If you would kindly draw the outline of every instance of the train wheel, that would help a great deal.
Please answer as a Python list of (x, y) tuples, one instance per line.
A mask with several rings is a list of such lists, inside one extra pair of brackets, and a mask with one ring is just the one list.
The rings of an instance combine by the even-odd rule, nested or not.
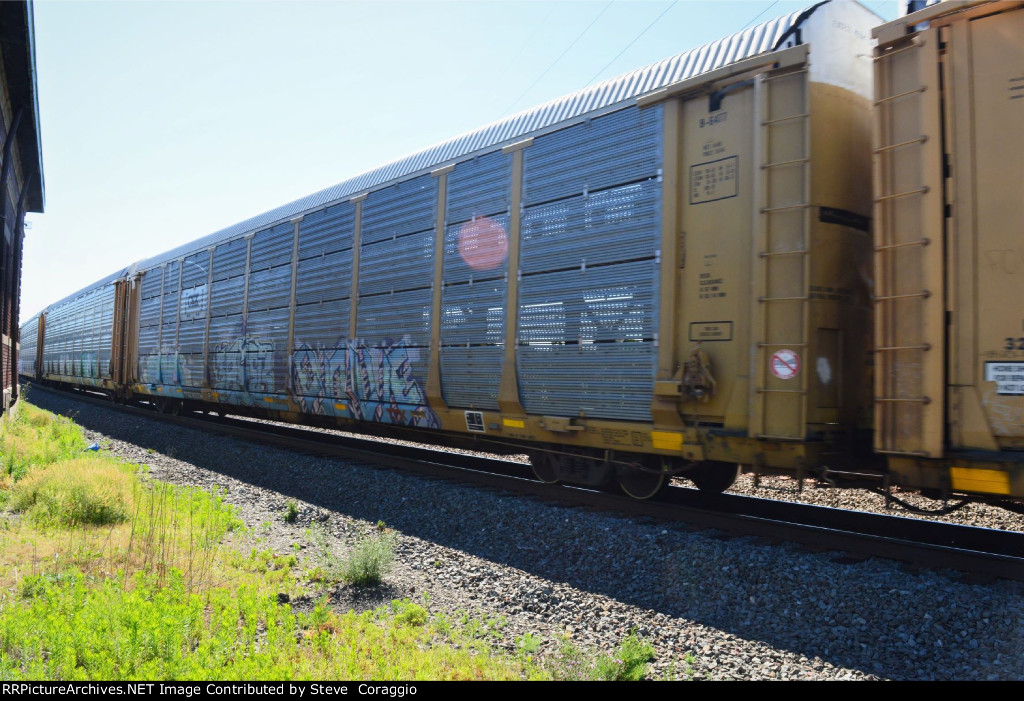
[(720, 494), (730, 487), (735, 481), (739, 473), (739, 466), (728, 463), (712, 461), (702, 463), (685, 474), (700, 490), (707, 493)]
[(533, 472), (536, 478), (541, 482), (548, 484), (553, 484), (558, 482), (558, 470), (559, 456), (545, 451), (536, 451), (530, 453), (530, 459)]
[(627, 468), (618, 474), (618, 483), (624, 493), (634, 499), (645, 500), (656, 498), (665, 490), (669, 482), (667, 474), (661, 468), (660, 460), (648, 466), (638, 465), (634, 467)]

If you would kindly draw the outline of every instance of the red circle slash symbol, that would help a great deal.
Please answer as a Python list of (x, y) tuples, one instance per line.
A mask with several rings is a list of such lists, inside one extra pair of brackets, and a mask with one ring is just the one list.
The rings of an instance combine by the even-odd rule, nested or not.
[(785, 380), (791, 379), (798, 374), (800, 367), (800, 359), (796, 352), (789, 349), (782, 349), (775, 352), (771, 357), (769, 363), (770, 370), (777, 378)]

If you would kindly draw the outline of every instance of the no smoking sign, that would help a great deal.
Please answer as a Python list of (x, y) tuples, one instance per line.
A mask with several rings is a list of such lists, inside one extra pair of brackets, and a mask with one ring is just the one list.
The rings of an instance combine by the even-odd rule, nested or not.
[(785, 380), (791, 379), (796, 376), (800, 368), (800, 359), (795, 351), (788, 349), (781, 349), (772, 354), (769, 363), (770, 370), (775, 377)]

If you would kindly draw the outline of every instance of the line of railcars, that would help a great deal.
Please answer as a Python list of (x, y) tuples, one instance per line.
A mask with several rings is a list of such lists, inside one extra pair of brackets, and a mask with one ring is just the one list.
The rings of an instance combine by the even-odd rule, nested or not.
[(482, 128), (127, 268), (47, 308), (23, 326), (22, 373), (48, 382), (90, 388), (163, 409), (245, 412), (286, 420), (484, 441), (499, 449), (528, 450), (539, 479), (597, 486), (617, 483), (635, 498), (653, 497), (674, 474), (715, 492), (731, 485), (738, 467), (853, 483), (868, 481), (990, 500), (1024, 497), (1024, 389), (1019, 297), (1011, 286), (1020, 268), (1020, 129), (1020, 60), (1024, 23), (1020, 3), (943, 3), (884, 25), (859, 3), (826, 1)]

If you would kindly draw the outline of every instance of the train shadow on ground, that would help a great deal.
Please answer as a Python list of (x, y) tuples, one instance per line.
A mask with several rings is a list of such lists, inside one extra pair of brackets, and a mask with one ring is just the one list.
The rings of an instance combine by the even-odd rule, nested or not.
[[(951, 626), (974, 627), (976, 621), (943, 619), (944, 597), (927, 578), (901, 573), (896, 563), (871, 560), (840, 566), (820, 559), (838, 560), (840, 553), (809, 553), (794, 546), (763, 543), (751, 538), (733, 539), (714, 532), (690, 532), (684, 525), (646, 523), (573, 507), (552, 505), (542, 524), (536, 523), (537, 503), (528, 498), (413, 476), (392, 469), (359, 467), (340, 459), (318, 458), (156, 422), (77, 402), (74, 397), (49, 391), (33, 391), (29, 401), (54, 413), (69, 414), (83, 427), (283, 495), (283, 499), (294, 498), (337, 513), (373, 523), (382, 520), (399, 532), (621, 602), (712, 628), (834, 665), (897, 679), (920, 678), (919, 657), (926, 654), (931, 667), (947, 656), (946, 671), (953, 676), (963, 663), (952, 640), (943, 641)], [(516, 605), (541, 612), (560, 592), (537, 588)], [(466, 577), (461, 585), (479, 588), (479, 597), (507, 589), (484, 577)], [(935, 598), (932, 619), (924, 622), (913, 611), (928, 610), (927, 598)], [(818, 630), (812, 640), (802, 639), (801, 631)], [(631, 623), (628, 617), (618, 624), (627, 631)], [(701, 645), (699, 634), (685, 646)], [(637, 571), (652, 573), (639, 581)], [(430, 511), (443, 518), (423, 518)], [(710, 653), (684, 648), (679, 652)]]

